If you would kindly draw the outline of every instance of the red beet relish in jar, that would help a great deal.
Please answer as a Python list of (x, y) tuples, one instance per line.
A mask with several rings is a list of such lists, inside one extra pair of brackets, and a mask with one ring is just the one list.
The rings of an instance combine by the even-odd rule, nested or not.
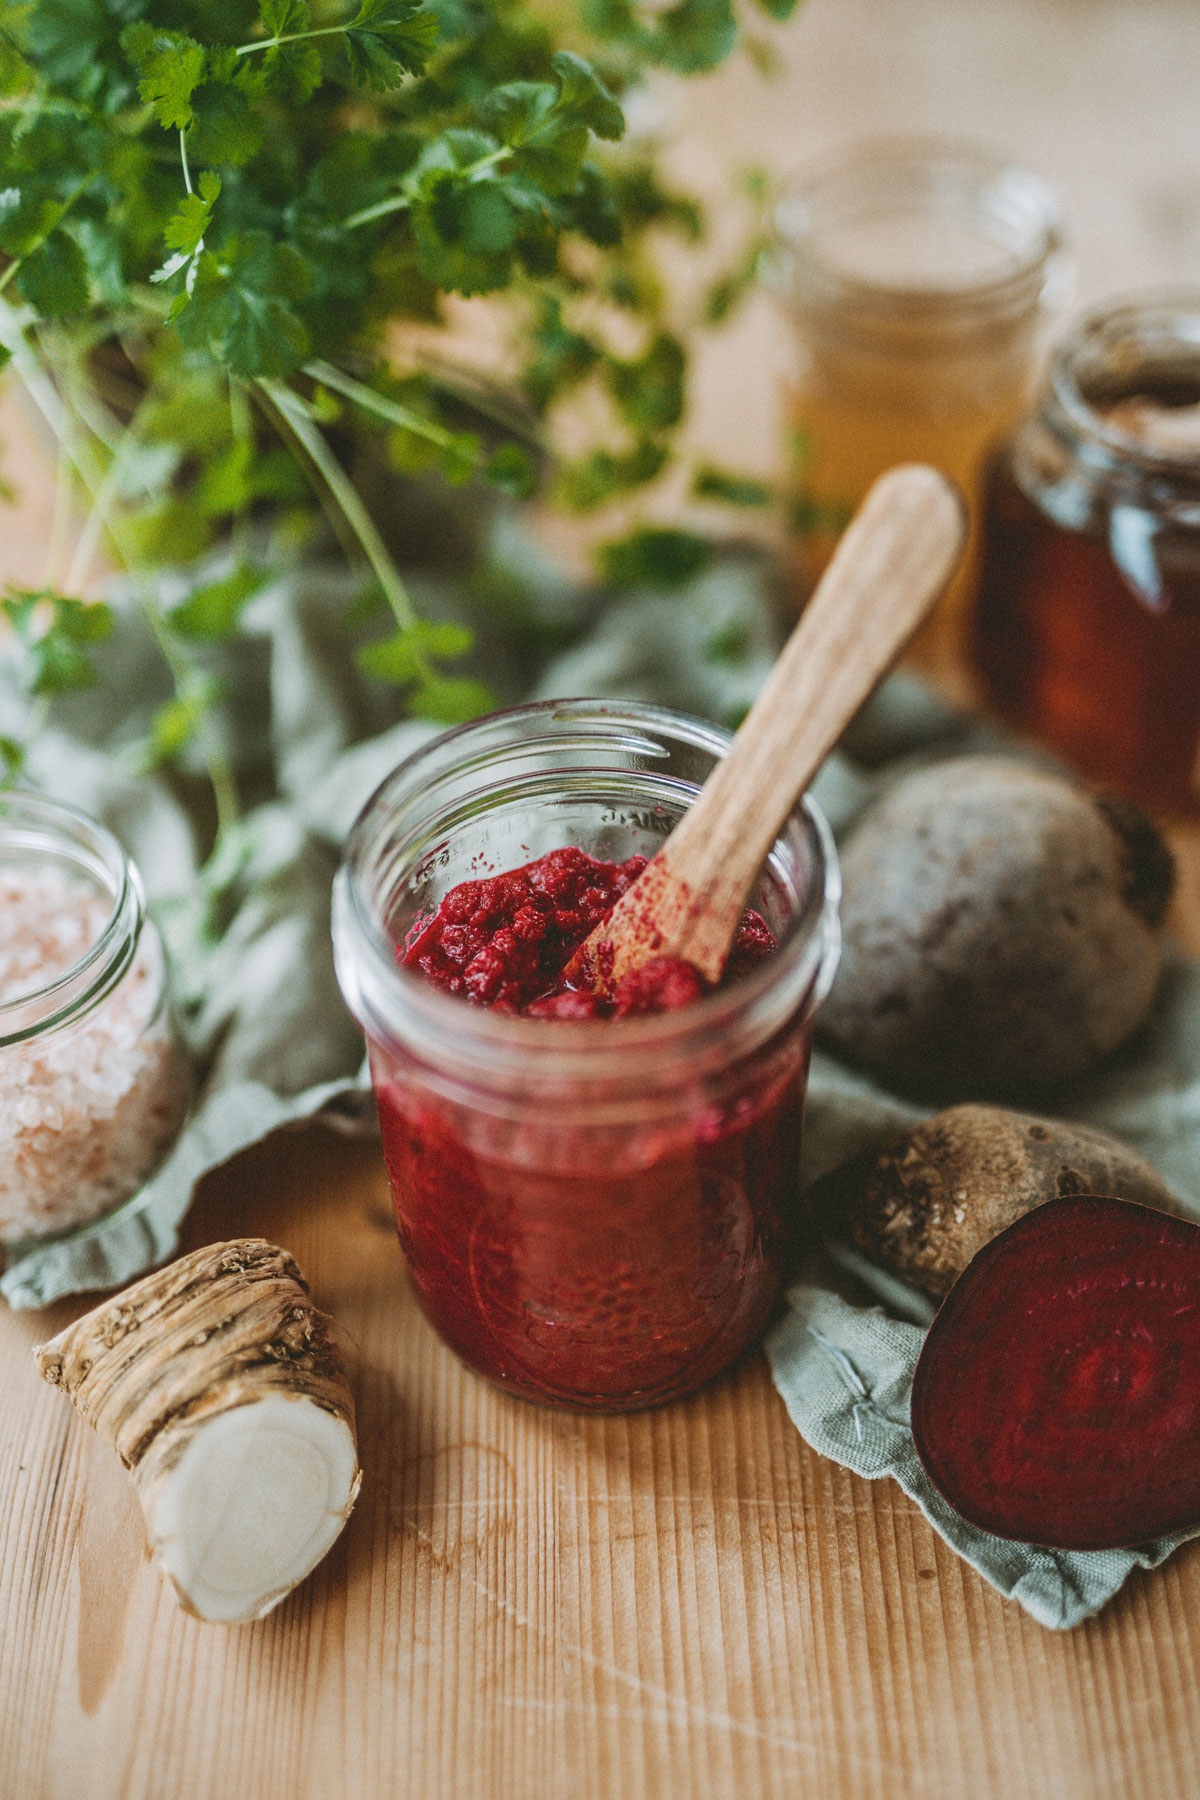
[[(614, 1002), (602, 1025), (570, 1009), (591, 997), (554, 990), (562, 967), (664, 838), (724, 747), (722, 733), (657, 709), (570, 702), (500, 714), (436, 741), (388, 780), (355, 826), (335, 899), (335, 944), (344, 992), (365, 1029), (401, 1240), (421, 1306), (446, 1341), (477, 1371), (520, 1395), (585, 1410), (621, 1410), (662, 1402), (705, 1382), (742, 1353), (763, 1329), (790, 1268), (797, 1170), (812, 1018), (836, 961), (836, 869), (826, 826), (809, 804), (798, 809), (774, 850), (734, 973), (709, 993), (688, 964), (671, 963), (623, 1013)], [(529, 852), (570, 837), (591, 848)]]
[[(569, 845), (524, 866), (489, 878), (461, 883), (446, 894), (433, 918), (413, 929), (402, 955), (403, 965), (449, 991), (493, 1010), (545, 1018), (602, 1019), (673, 1010), (700, 997), (709, 987), (696, 969), (677, 958), (657, 957), (621, 979), (612, 994), (572, 989), (563, 973), (581, 944), (608, 915), (647, 865), (645, 856), (633, 856), (620, 863), (599, 860)], [(773, 932), (753, 909), (743, 917), (724, 978), (734, 980), (778, 948)]]

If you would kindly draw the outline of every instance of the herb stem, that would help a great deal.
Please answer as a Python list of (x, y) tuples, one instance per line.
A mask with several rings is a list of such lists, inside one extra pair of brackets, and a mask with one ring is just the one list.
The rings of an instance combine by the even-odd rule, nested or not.
[(184, 129), (180, 129), (179, 136), (180, 152), (183, 176), (186, 191), (189, 196), (193, 193), (193, 189), (186, 148), (186, 139)]
[(0, 295), (31, 254), (40, 249), (71, 208), (96, 177), (93, 173), (80, 182), (35, 240), (20, 256), (14, 258), (0, 276)]
[(112, 513), (130, 457), (137, 447), (139, 439), (139, 421), (136, 412), (118, 441), (116, 449), (93, 497), (91, 507), (80, 531), (65, 582), (68, 591), (76, 591), (88, 576), (102, 532), (107, 526), (112, 536)]
[(343, 220), (343, 229), (355, 229), (362, 225), (390, 214), (408, 209), (411, 203), (409, 196), (400, 194), (361, 209)]
[[(364, 224), (398, 211), (407, 210), (411, 204), (411, 197), (405, 193), (400, 193), (361, 209), (350, 215), (342, 221), (343, 229), (354, 229)], [(509, 146), (501, 146), (455, 172), (461, 180), (471, 180), (515, 154)]]
[(444, 451), (454, 444), (454, 434), (424, 417), (414, 409), (391, 400), (325, 362), (315, 361), (304, 365), (304, 373), (381, 418), (406, 430)]
[(411, 631), (416, 623), (416, 614), (411, 599), (379, 532), (357, 492), (298, 397), (284, 384), (258, 377), (257, 385), (282, 417), (317, 471), (359, 544), (379, 583), (400, 630)]
[(44, 586), (58, 588), (61, 584), (60, 574), (70, 523), (74, 493), (74, 472), (61, 441), (57, 446), (52, 514), (44, 567)]
[(347, 20), (340, 24), (288, 34), (284, 34), (245, 43), (235, 49), (234, 54), (239, 57), (287, 44), (314, 38), (345, 33), (354, 21)]
[[(13, 368), (92, 500), (93, 510), (101, 504), (107, 477), (93, 453), (73, 428), (70, 411), (30, 346), (12, 310), (0, 302), (0, 338), (11, 351)], [(115, 516), (108, 515), (110, 537), (121, 562), (134, 580), (139, 606), (169, 670), (177, 696), (184, 697), (189, 685), (190, 667), (172, 639), (168, 625), (144, 575), (138, 571), (138, 559)], [(207, 716), (201, 720), (200, 743), (213, 793), (217, 820), (217, 838), (212, 853), (215, 857), (227, 832), (236, 824), (240, 808), (228, 752), (216, 735)]]
[[(249, 402), (242, 381), (231, 373), (228, 378), (231, 434), (236, 445), (245, 456), (245, 463), (248, 468), (253, 456), (253, 422)], [(244, 562), (247, 558), (249, 531), (249, 493), (244, 483), (239, 485), (238, 504), (232, 520), (231, 532), (236, 562)]]

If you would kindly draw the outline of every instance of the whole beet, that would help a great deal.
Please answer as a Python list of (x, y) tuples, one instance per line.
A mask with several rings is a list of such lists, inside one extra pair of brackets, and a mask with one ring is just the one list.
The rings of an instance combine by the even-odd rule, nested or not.
[(1144, 1020), (1154, 998), (1163, 960), (1159, 929), (1174, 879), (1171, 856), (1150, 821), (1134, 807), (1009, 757), (969, 756), (937, 764), (898, 781), (863, 816), (843, 846), (843, 953), (838, 975), (821, 1017), (821, 1034), (830, 1045), (898, 1090), (923, 1098), (1006, 1098), (1045, 1091), (1089, 1071)]

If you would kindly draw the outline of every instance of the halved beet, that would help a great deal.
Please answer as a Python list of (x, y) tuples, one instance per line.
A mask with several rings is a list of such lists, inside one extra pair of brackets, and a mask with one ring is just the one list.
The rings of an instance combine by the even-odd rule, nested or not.
[(1200, 1523), (1200, 1227), (1119, 1198), (1085, 1195), (1050, 1201), (1017, 1221), (978, 1252), (951, 1290), (928, 1333), (914, 1376), (911, 1425), (918, 1454), (934, 1485), (965, 1519), (998, 1536), (1066, 1549), (1125, 1548)]

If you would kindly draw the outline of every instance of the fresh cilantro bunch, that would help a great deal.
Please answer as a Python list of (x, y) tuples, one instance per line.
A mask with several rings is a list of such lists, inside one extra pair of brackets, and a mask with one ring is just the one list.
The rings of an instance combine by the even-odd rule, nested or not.
[[(87, 519), (52, 592), (10, 595), (4, 607), (42, 698), (93, 678), (87, 648), (107, 624), (74, 601), (102, 549), (139, 580), (164, 566), (195, 568), (216, 545), (231, 546), (230, 573), (196, 584), (169, 609), (145, 580), (143, 602), (177, 689), (142, 748), (147, 762), (169, 761), (195, 742), (207, 753), (223, 824), (237, 806), (211, 717), (220, 689), (200, 669), (197, 648), (231, 635), (262, 578), (264, 529), (301, 544), (323, 516), (391, 608), (388, 634), (362, 652), (366, 671), (403, 689), (413, 712), (452, 722), (488, 705), (482, 685), (452, 672), (472, 641), (465, 627), (420, 619), (397, 568), (406, 546), (369, 499), (363, 468), (527, 495), (540, 487), (568, 507), (597, 508), (656, 479), (670, 463), (685, 402), (686, 348), (654, 259), (663, 233), (698, 243), (705, 225), (697, 205), (663, 185), (650, 154), (624, 151), (622, 97), (655, 65), (686, 73), (712, 69), (738, 41), (733, 0), (680, 0), (665, 9), (633, 0), (583, 0), (582, 11), (534, 10), (516, 0), (173, 0), (0, 0), (0, 351), (60, 442), (61, 520), (82, 496)], [(503, 389), (456, 368), (435, 346), (448, 295), (489, 295), (506, 321), (516, 371)], [(614, 579), (684, 578), (704, 551), (688, 533), (657, 530), (608, 549)], [(756, 223), (738, 268), (709, 291), (699, 310), (718, 320), (752, 277), (762, 237)], [(584, 392), (598, 438), (569, 457), (555, 453), (555, 418)], [(761, 489), (709, 468), (694, 472), (694, 490), (708, 500), (759, 505)], [(756, 0), (770, 17), (784, 17), (794, 0)]]

